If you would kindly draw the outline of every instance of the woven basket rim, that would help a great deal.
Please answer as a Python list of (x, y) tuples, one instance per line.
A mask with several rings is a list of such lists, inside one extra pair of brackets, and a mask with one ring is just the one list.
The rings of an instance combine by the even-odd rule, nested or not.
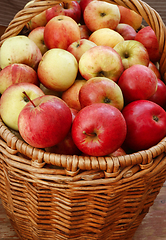
[[(152, 163), (153, 159), (157, 157), (166, 151), (166, 137), (161, 140), (158, 144), (146, 150), (139, 151), (134, 153), (116, 157), (111, 156), (111, 157), (104, 157), (85, 156), (69, 155), (50, 153), (38, 148), (31, 146), (27, 143), (25, 141), (21, 140), (13, 133), (10, 130), (3, 122), (0, 117), (0, 135), (2, 139), (4, 139), (9, 149), (7, 149), (11, 154), (15, 154), (19, 152), (30, 158), (35, 162), (34, 167), (40, 167), (44, 166), (43, 162), (57, 166), (67, 168), (68, 160), (72, 166), (73, 172), (77, 172), (78, 168), (84, 170), (97, 170), (95, 169), (103, 170), (111, 173), (116, 166), (119, 170), (120, 167), (123, 168), (140, 164), (145, 166)], [(113, 167), (112, 164), (110, 164), (113, 163)]]
[[(29, 145), (21, 140), (11, 132), (7, 126), (6, 127), (0, 118), (0, 131), (2, 139), (6, 141), (9, 148), (16, 150), (28, 156), (36, 159), (40, 163), (42, 163), (44, 159), (45, 163), (50, 163), (54, 165), (61, 166), (65, 158), (70, 159), (70, 161), (73, 166), (74, 172), (79, 167), (86, 170), (95, 168), (102, 169), (106, 167), (108, 171), (110, 170), (109, 161), (117, 162), (118, 166), (124, 167), (139, 164), (150, 163), (152, 159), (156, 157), (162, 153), (166, 151), (166, 137), (161, 140), (158, 144), (154, 146), (149, 149), (126, 155), (118, 157), (88, 157), (72, 155), (63, 155), (45, 152), (44, 150), (35, 148)], [(142, 16), (145, 20), (152, 28), (155, 32), (158, 40), (160, 48), (161, 58), (159, 63), (163, 79), (165, 80), (166, 76), (166, 45), (165, 41), (166, 37), (166, 28), (159, 14), (152, 8), (146, 3), (140, 0), (108, 0), (106, 1), (117, 5), (121, 5), (135, 11)], [(24, 25), (34, 16), (48, 8), (62, 1), (58, 0), (51, 0), (47, 1), (43, 0), (36, 0), (25, 8), (18, 12), (8, 26), (4, 34), (2, 35), (0, 45), (1, 46), (6, 38), (17, 35), (23, 28)], [(65, 0), (64, 3), (72, 0)], [(68, 161), (65, 161), (67, 165)], [(84, 162), (82, 165), (82, 160)]]

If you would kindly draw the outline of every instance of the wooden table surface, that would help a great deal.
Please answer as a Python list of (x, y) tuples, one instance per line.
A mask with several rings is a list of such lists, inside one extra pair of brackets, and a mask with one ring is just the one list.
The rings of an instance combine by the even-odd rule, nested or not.
[[(137, 230), (133, 239), (134, 240), (165, 240), (166, 238), (166, 182), (165, 182), (159, 194), (155, 200), (154, 205), (150, 208), (149, 212), (145, 217), (141, 224)], [(5, 211), (0, 200), (0, 239), (3, 240), (19, 240), (19, 239), (16, 234), (11, 225), (9, 220), (6, 215)]]

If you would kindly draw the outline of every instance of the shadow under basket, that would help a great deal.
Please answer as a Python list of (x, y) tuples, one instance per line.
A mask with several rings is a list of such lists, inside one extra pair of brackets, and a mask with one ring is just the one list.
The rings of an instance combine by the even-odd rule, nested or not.
[[(149, 210), (166, 179), (166, 138), (150, 149), (127, 155), (118, 157), (92, 157), (64, 155), (53, 154), (33, 147), (24, 142), (20, 137), (4, 125), (0, 118), (0, 197), (7, 214), (12, 224), (20, 239), (25, 240), (63, 240), (67, 239), (80, 240), (104, 240), (108, 239), (115, 240), (131, 240), (136, 230)], [(139, 13), (154, 30), (159, 41), (161, 57), (159, 64), (161, 74), (165, 82), (166, 63), (165, 50), (166, 28), (161, 18), (158, 13), (144, 2), (137, 0), (117, 0), (108, 2), (125, 6)], [(45, 1), (39, 0), (31, 4), (17, 14), (9, 25), (1, 39), (0, 45), (6, 38), (19, 34), (27, 22), (34, 16), (46, 9), (60, 2), (61, 1)]]

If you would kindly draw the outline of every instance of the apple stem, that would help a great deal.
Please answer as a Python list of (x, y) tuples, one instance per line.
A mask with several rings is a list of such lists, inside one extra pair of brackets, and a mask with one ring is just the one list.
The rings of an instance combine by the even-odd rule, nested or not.
[(23, 93), (28, 99), (32, 104), (35, 108), (36, 107), (34, 103), (29, 97), (25, 91), (23, 91)]
[(83, 134), (87, 134), (86, 135), (91, 137), (95, 137), (97, 134), (93, 132), (94, 133), (88, 133), (85, 131), (83, 131)]
[(153, 116), (153, 120), (157, 122), (159, 121), (159, 118), (157, 116)]
[(64, 2), (63, 5), (64, 9), (68, 9), (69, 8), (69, 4), (66, 2)]

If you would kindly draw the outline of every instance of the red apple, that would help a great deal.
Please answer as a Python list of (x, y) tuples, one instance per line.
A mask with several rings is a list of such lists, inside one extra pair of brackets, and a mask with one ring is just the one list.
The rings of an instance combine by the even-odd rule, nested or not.
[(161, 106), (162, 107), (166, 110), (166, 86), (164, 82), (162, 80), (158, 79), (157, 91), (149, 98), (149, 100), (154, 102)]
[(124, 101), (122, 92), (118, 84), (113, 81), (112, 80), (105, 77), (96, 77), (89, 79), (81, 88), (79, 92), (79, 100), (82, 108), (95, 103), (104, 103), (109, 104), (117, 108), (121, 111), (124, 105)]
[(142, 16), (137, 13), (134, 11), (123, 6), (118, 6), (120, 13), (120, 23), (123, 23), (131, 25), (135, 30), (139, 29), (142, 23)]
[(155, 33), (151, 27), (149, 26), (143, 28), (139, 31), (138, 32), (135, 38), (135, 40), (140, 42), (144, 45), (147, 50), (149, 55), (150, 61), (155, 62), (159, 61), (160, 57), (159, 48), (159, 44)]
[(89, 3), (84, 10), (83, 15), (83, 17), (85, 24), (91, 32), (93, 32), (97, 30), (102, 28), (106, 28), (115, 29), (119, 23), (120, 19), (120, 14), (119, 9), (117, 5), (113, 4), (103, 1), (97, 1), (96, 0), (89, 2)]
[(124, 69), (126, 69), (134, 65), (139, 64), (147, 66), (149, 65), (149, 56), (147, 50), (142, 43), (139, 42), (134, 40), (126, 40), (122, 42), (119, 42), (114, 48), (120, 56), (121, 56)]
[(79, 71), (83, 78), (87, 79), (88, 80), (93, 77), (98, 77), (103, 76), (101, 77), (106, 77), (116, 82), (119, 78), (124, 70), (121, 57), (120, 56), (114, 49), (108, 46), (96, 46), (86, 51), (81, 57), (79, 63)]
[(121, 146), (126, 136), (126, 123), (122, 114), (118, 109), (110, 105), (103, 103), (97, 103), (85, 107), (79, 111), (74, 120), (72, 126), (72, 137), (76, 145), (84, 154), (94, 156), (103, 156), (107, 155), (116, 150)]
[(60, 15), (53, 18), (49, 21), (45, 27), (44, 35), (44, 39), (46, 46), (50, 49), (54, 48), (58, 48), (65, 49), (66, 50), (69, 45), (73, 42), (79, 40), (81, 36), (80, 34), (80, 30), (78, 24), (71, 18), (67, 16)]
[(35, 70), (29, 66), (24, 64), (19, 63), (15, 63), (7, 66), (0, 71), (0, 94), (2, 94), (7, 88), (13, 84), (17, 83), (24, 82), (32, 83), (36, 85), (39, 85), (39, 82), (37, 74)]
[(63, 15), (68, 16), (75, 20), (78, 24), (80, 22), (81, 18), (81, 9), (80, 4), (76, 1), (72, 1), (68, 2), (63, 2), (54, 6), (55, 7), (52, 7), (46, 10), (46, 18), (48, 23), (53, 17), (60, 15)]
[(95, 43), (87, 39), (81, 39), (79, 40), (74, 42), (70, 44), (68, 48), (67, 47), (67, 51), (68, 51), (74, 55), (74, 57), (77, 59), (78, 63), (80, 59), (83, 54), (84, 53), (91, 48), (98, 45), (95, 44)]
[(152, 70), (153, 70), (156, 75), (157, 78), (160, 79), (161, 79), (161, 75), (159, 70), (157, 66), (153, 63), (150, 61), (148, 67)]
[(157, 89), (157, 82), (158, 84), (157, 78), (154, 72), (149, 68), (143, 65), (133, 65), (133, 66), (125, 70), (122, 74), (118, 81), (118, 84), (122, 91), (124, 97), (125, 103), (128, 103), (137, 100), (149, 99), (156, 91)]
[(66, 136), (62, 141), (55, 145), (51, 147), (45, 149), (47, 153), (48, 152), (49, 152), (57, 154), (74, 155), (80, 155), (81, 153), (81, 152), (77, 147), (74, 142), (72, 138), (71, 131), (69, 131)]
[(89, 2), (90, 4), (90, 2), (94, 0), (80, 0), (80, 4), (79, 2), (82, 12), (83, 13), (85, 9)]
[(61, 97), (67, 104), (70, 108), (73, 108), (79, 111), (81, 108), (80, 102), (79, 99), (79, 92), (81, 88), (87, 81), (85, 80), (79, 80), (77, 79), (73, 84), (72, 86), (62, 93), (62, 97)]
[(91, 32), (87, 27), (85, 24), (78, 24), (80, 30), (81, 38), (82, 39), (89, 39), (89, 37), (91, 33)]
[(25, 141), (29, 144), (34, 147), (40, 148), (44, 148), (53, 146), (63, 140), (66, 136), (71, 128), (72, 118), (71, 110), (63, 100), (55, 96), (49, 95), (44, 96), (40, 97), (33, 100), (33, 105), (31, 101), (23, 108), (19, 115), (18, 122), (18, 127), (20, 134)]
[(70, 108), (72, 116), (72, 121), (73, 123), (74, 119), (79, 111), (73, 108)]
[(126, 138), (123, 145), (132, 150), (132, 151), (136, 151), (148, 149), (156, 144), (165, 137), (166, 133), (166, 113), (164, 109), (162, 107), (155, 103), (151, 101), (145, 100), (137, 100), (127, 105), (122, 111), (122, 113), (126, 121), (127, 127), (127, 133)]
[(108, 156), (112, 157), (110, 156), (115, 157), (122, 156), (126, 155), (126, 153), (122, 147), (119, 147), (117, 150), (112, 153), (108, 155)]
[(133, 27), (128, 24), (123, 23), (119, 23), (116, 28), (115, 31), (117, 31), (124, 39), (125, 40), (134, 40), (137, 33), (135, 29)]
[[(59, 154), (72, 155), (80, 155), (81, 153), (81, 152), (77, 147), (74, 142), (72, 138), (71, 132), (71, 128), (70, 130), (66, 136), (62, 141), (55, 145), (51, 147), (47, 148), (44, 149), (48, 152)], [(72, 121), (73, 123), (74, 119), (76, 116), (78, 112), (76, 109), (70, 108), (72, 115)]]

